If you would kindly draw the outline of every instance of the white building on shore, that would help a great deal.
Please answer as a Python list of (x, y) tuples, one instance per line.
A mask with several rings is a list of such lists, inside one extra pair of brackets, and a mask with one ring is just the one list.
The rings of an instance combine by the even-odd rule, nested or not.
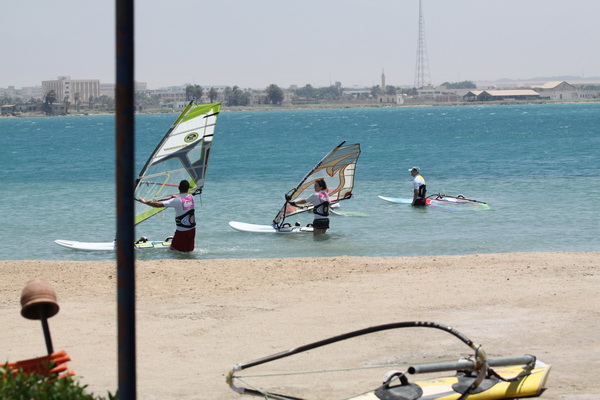
[(96, 98), (100, 96), (100, 80), (73, 80), (68, 76), (59, 76), (56, 80), (42, 81), (42, 88), (43, 96), (45, 96), (52, 90), (54, 90), (56, 94), (56, 102), (63, 102), (68, 95), (69, 101), (73, 102), (76, 96), (82, 101), (86, 101), (91, 97)]

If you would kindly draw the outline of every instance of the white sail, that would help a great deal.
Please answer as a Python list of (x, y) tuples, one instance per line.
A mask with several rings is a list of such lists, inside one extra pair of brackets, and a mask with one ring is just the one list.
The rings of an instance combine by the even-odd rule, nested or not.
[[(190, 193), (199, 194), (203, 188), (217, 117), (220, 111), (220, 103), (204, 104), (196, 104), (192, 101), (180, 115), (163, 138), (150, 157), (140, 173), (136, 183), (135, 198), (159, 201), (179, 192), (178, 187), (180, 181), (184, 179), (190, 182)], [(135, 225), (164, 210), (164, 208), (154, 208), (136, 201), (135, 214)]]

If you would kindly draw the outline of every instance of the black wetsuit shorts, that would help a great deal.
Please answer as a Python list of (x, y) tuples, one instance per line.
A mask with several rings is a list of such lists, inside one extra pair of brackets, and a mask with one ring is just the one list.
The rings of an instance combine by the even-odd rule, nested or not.
[(313, 220), (313, 224), (312, 224), (314, 229), (319, 229), (321, 230), (325, 229), (329, 229), (329, 218), (319, 218)]

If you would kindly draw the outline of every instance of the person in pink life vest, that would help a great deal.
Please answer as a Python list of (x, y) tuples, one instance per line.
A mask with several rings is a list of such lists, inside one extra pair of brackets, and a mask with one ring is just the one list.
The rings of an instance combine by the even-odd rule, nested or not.
[(175, 214), (176, 230), (171, 244), (170, 249), (182, 252), (190, 252), (194, 250), (195, 244), (196, 223), (195, 220), (195, 201), (192, 195), (188, 193), (190, 185), (187, 180), (182, 180), (179, 185), (179, 196), (173, 195), (169, 199), (161, 201), (148, 201), (140, 198), (140, 202), (149, 206), (158, 208), (165, 207), (171, 207), (175, 209)]
[(327, 191), (327, 186), (324, 179), (317, 179), (314, 184), (314, 188), (315, 192), (305, 199), (298, 200), (289, 204), (299, 206), (307, 204), (312, 204), (314, 207), (313, 211), (315, 215), (313, 222), (313, 235), (316, 236), (324, 234), (329, 228), (329, 214), (330, 200)]

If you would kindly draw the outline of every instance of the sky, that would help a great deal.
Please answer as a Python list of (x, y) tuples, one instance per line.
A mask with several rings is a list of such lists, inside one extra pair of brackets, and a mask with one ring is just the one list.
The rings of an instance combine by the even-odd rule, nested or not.
[[(414, 86), (419, 30), (419, 0), (138, 0), (135, 5), (135, 81), (147, 83), (149, 89), (186, 84), (197, 84), (204, 87), (224, 85), (246, 88), (264, 88), (271, 84), (286, 88), (292, 85), (321, 87), (340, 82), (345, 87), (368, 87), (380, 84), (383, 70), (387, 85)], [(426, 45), (431, 83), (437, 85), (444, 82), (512, 80), (562, 76), (600, 77), (600, 31), (599, 26), (600, 0), (422, 0)], [(35, 86), (59, 76), (69, 76), (73, 79), (99, 79), (101, 83), (115, 83), (115, 0), (61, 0), (57, 1), (21, 0), (3, 4), (0, 26), (0, 88)]]

